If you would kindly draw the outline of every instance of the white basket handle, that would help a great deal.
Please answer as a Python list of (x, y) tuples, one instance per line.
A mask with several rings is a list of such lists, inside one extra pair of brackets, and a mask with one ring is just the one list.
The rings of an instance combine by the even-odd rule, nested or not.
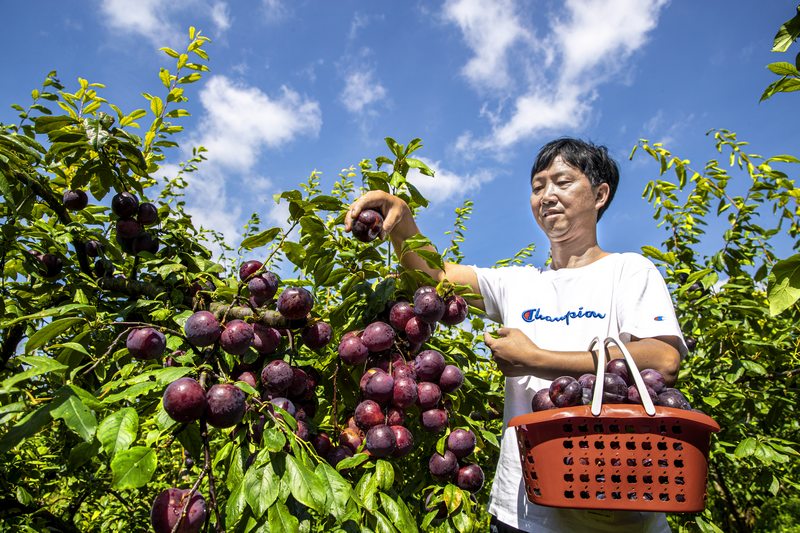
[[(594, 393), (592, 401), (591, 410), (593, 416), (599, 416), (601, 411), (603, 395), (604, 378), (606, 362), (609, 356), (608, 351), (608, 346), (611, 342), (616, 345), (622, 353), (637, 389), (640, 395), (645, 412), (651, 416), (655, 416), (655, 407), (637, 367), (636, 363), (628, 350), (621, 341), (614, 337), (607, 337), (602, 344), (602, 348), (598, 354), (596, 377)], [(599, 341), (599, 337), (595, 337), (591, 342), (589, 346), (590, 353)]]

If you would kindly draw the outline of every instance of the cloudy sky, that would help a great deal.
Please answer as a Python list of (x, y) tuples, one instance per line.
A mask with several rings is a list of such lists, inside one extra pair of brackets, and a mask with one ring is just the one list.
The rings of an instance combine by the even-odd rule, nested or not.
[(316, 169), (328, 187), (343, 169), (387, 152), (382, 138), (390, 136), (402, 143), (421, 136), (425, 146), (418, 154), (438, 172), (434, 179), (417, 177), (417, 184), (431, 201), (431, 208), (420, 217), (423, 230), (443, 247), (457, 207), (468, 198), (476, 203), (463, 250), (468, 263), (489, 265), (531, 242), (537, 243), (536, 263), (547, 258), (547, 245), (535, 227), (528, 204), (530, 166), (539, 147), (552, 138), (569, 134), (606, 145), (622, 167), (622, 182), (614, 204), (601, 222), (601, 246), (614, 251), (635, 251), (645, 244), (657, 245), (664, 237), (641, 194), (647, 181), (656, 177), (658, 168), (645, 157), (627, 158), (638, 138), (660, 141), (699, 167), (716, 154), (705, 133), (714, 127), (735, 130), (758, 154), (798, 153), (797, 110), (799, 101), (795, 95), (779, 95), (759, 105), (760, 92), (774, 79), (764, 65), (787, 58), (769, 52), (775, 30), (794, 13), (796, 1), (690, 0), (451, 0), (436, 2), (269, 0), (237, 2), (218, 0), (52, 1), (4, 3), (4, 74), (0, 79), (0, 123), (16, 120), (10, 103), (24, 104), (50, 69), (74, 92), (78, 76), (107, 85), (102, 95), (127, 111), (148, 107), (141, 94), (164, 92), (156, 74), (173, 63), (156, 49), (162, 46), (185, 47), (187, 27), (194, 25), (209, 37), (210, 74), (187, 90), (191, 115), (179, 140), (182, 149), (171, 152), (164, 171), (173, 172), (198, 144), (208, 148), (209, 160), (193, 176), (187, 201), (196, 222), (222, 232), (235, 248), (250, 213), (258, 212), (269, 226), (285, 223), (285, 211), (272, 202), (272, 194), (294, 187)]

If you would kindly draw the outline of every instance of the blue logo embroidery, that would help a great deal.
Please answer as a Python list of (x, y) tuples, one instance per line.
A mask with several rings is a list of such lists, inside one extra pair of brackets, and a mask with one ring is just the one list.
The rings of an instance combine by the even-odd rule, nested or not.
[(532, 322), (536, 320), (540, 320), (550, 322), (560, 322), (564, 321), (566, 325), (570, 325), (570, 319), (591, 318), (603, 319), (607, 316), (605, 314), (590, 310), (585, 310), (582, 306), (576, 311), (568, 311), (561, 316), (556, 316), (542, 315), (539, 308), (528, 309), (522, 313), (522, 319), (526, 322)]

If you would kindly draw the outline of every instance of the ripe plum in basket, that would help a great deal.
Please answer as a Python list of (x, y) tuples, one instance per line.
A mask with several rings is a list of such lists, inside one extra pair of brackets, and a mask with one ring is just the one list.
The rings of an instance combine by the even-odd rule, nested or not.
[(544, 388), (535, 393), (532, 399), (531, 405), (532, 411), (536, 412), (551, 409), (555, 409), (556, 407), (550, 398), (549, 388)]
[(550, 398), (554, 405), (559, 408), (579, 405), (581, 401), (582, 389), (581, 385), (574, 377), (568, 376), (561, 376), (552, 381), (549, 390)]

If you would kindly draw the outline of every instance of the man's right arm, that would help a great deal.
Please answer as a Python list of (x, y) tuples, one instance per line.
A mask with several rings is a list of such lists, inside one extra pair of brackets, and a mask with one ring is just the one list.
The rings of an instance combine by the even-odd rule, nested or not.
[[(470, 286), (472, 293), (480, 294), (480, 290), (477, 275), (471, 267), (454, 263), (445, 263), (445, 270), (430, 267), (424, 259), (414, 252), (410, 251), (402, 254), (403, 245), (407, 239), (421, 233), (407, 204), (401, 199), (382, 191), (371, 191), (358, 198), (350, 207), (345, 218), (345, 231), (351, 231), (353, 222), (363, 209), (375, 209), (384, 215), (383, 236), (388, 236), (401, 263), (407, 269), (417, 269), (425, 272), (438, 281), (445, 279), (454, 284)], [(484, 310), (483, 300), (472, 300), (469, 304)], [(433, 251), (433, 246), (426, 248)]]

